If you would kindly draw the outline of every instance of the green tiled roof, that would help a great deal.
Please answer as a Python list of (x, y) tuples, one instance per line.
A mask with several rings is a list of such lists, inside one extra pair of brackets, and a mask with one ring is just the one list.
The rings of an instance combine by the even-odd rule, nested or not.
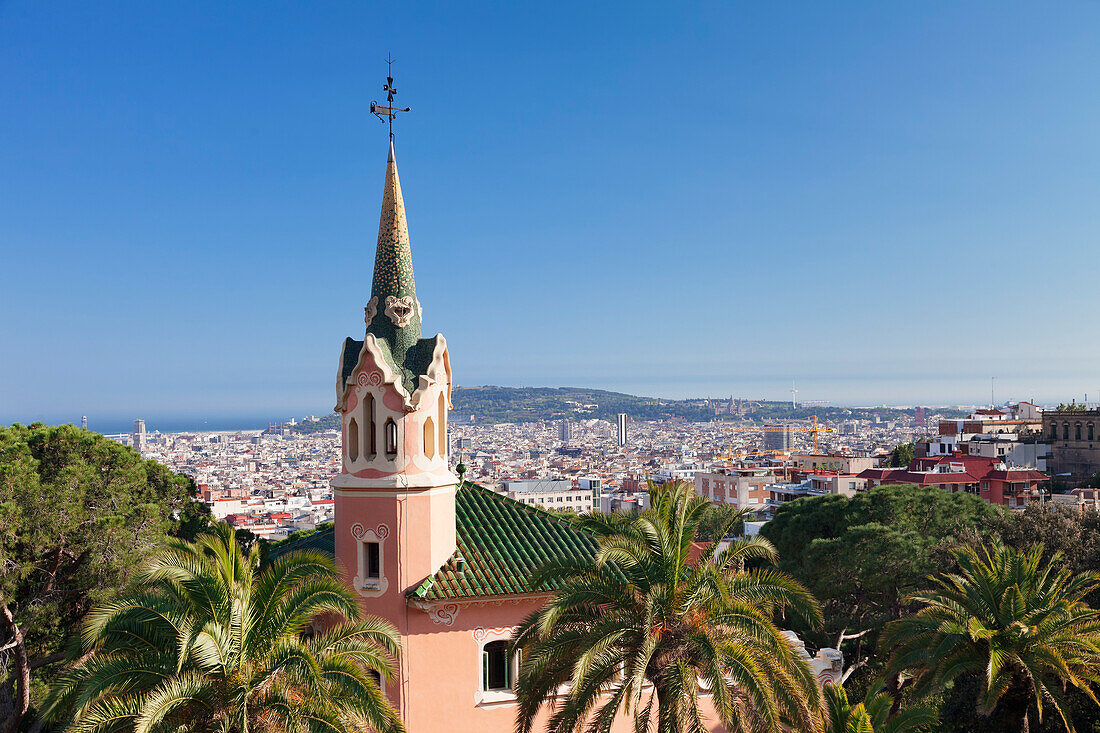
[[(456, 490), (457, 550), (440, 569), (409, 594), (410, 598), (428, 601), (437, 600), (536, 593), (550, 591), (553, 587), (533, 587), (529, 581), (534, 570), (551, 559), (565, 557), (580, 559), (592, 557), (597, 547), (596, 539), (564, 520), (534, 506), (526, 505), (477, 485), (466, 483)], [(270, 550), (270, 561), (292, 550), (313, 549), (334, 555), (334, 529), (328, 528)]]
[(476, 485), (466, 483), (456, 493), (457, 535), (458, 550), (436, 573), (409, 595), (414, 599), (432, 600), (548, 592), (553, 587), (535, 587), (529, 582), (532, 572), (550, 559), (565, 557), (588, 558), (594, 554), (597, 544), (594, 538), (563, 520), (541, 509), (526, 505)]
[(352, 374), (355, 368), (358, 364), (359, 356), (364, 342), (347, 337), (342, 352), (341, 375), (343, 376), (337, 386), (338, 393), (342, 391), (348, 379)]

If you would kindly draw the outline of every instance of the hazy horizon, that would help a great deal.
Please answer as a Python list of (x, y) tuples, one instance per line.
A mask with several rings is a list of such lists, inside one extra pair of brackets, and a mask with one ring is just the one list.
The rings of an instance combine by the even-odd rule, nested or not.
[[(0, 415), (0, 426), (17, 422), (28, 424), (37, 421), (53, 424), (79, 424), (82, 416), (88, 416), (90, 430), (109, 434), (130, 432), (134, 419), (141, 418), (145, 420), (149, 431), (175, 432), (262, 429), (272, 422), (284, 422), (292, 418), (298, 420), (311, 415), (317, 417), (332, 413), (331, 409), (283, 409), (273, 408), (269, 411), (232, 412), (172, 411), (141, 411), (131, 414), (118, 412), (58, 413), (23, 416)], [(979, 407), (989, 405), (988, 394), (986, 400), (956, 401), (909, 401), (841, 402), (818, 398), (801, 399), (801, 394), (797, 402), (823, 402), (832, 407), (859, 408), (881, 407), (907, 409), (919, 406), (930, 408)], [(681, 396), (613, 389), (591, 385), (487, 385), (468, 385), (474, 387), (496, 386), (505, 387), (571, 387), (595, 389), (663, 399), (728, 399), (731, 394), (712, 394), (692, 393)], [(789, 402), (789, 391), (786, 398), (734, 393), (734, 397), (775, 402)], [(1027, 396), (1002, 396), (997, 394), (996, 404), (1031, 398)], [(1074, 399), (1073, 395), (1053, 401), (1037, 400), (1038, 404), (1056, 404)], [(1096, 400), (1090, 392), (1090, 402)]]

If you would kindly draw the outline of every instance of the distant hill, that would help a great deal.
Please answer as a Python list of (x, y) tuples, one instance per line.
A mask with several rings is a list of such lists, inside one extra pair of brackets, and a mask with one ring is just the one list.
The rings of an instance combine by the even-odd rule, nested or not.
[[(511, 387), (485, 386), (456, 388), (452, 396), (455, 418), (474, 417), (477, 422), (523, 422), (560, 419), (599, 419), (613, 421), (618, 413), (627, 413), (632, 419), (649, 420), (683, 419), (689, 421), (730, 420), (748, 420), (754, 422), (776, 422), (808, 419), (814, 416), (832, 422), (855, 419), (871, 419), (876, 415), (884, 420), (911, 419), (913, 411), (890, 408), (850, 408), (830, 406), (805, 406), (792, 407), (790, 403), (755, 400), (739, 400), (740, 414), (729, 414), (729, 399), (696, 399), (676, 400), (634, 396), (629, 394), (593, 389), (569, 387)], [(950, 411), (951, 416), (962, 416), (962, 412)]]
[[(464, 421), (472, 418), (478, 423), (512, 423), (567, 419), (574, 420), (597, 419), (613, 421), (618, 413), (625, 412), (635, 421), (679, 419), (693, 422), (715, 420), (743, 420), (758, 423), (776, 423), (808, 419), (815, 415), (822, 421), (833, 423), (844, 420), (880, 418), (885, 421), (912, 418), (912, 411), (893, 408), (849, 408), (833, 406), (793, 406), (788, 402), (749, 400), (739, 401), (740, 414), (729, 414), (729, 400), (712, 400), (698, 399), (676, 400), (637, 396), (603, 390), (569, 387), (515, 387), (484, 386), (453, 388), (453, 419)], [(299, 423), (291, 428), (297, 432), (317, 432), (339, 428), (338, 416), (330, 413), (316, 422)], [(964, 416), (960, 410), (944, 410), (940, 413), (951, 418)]]

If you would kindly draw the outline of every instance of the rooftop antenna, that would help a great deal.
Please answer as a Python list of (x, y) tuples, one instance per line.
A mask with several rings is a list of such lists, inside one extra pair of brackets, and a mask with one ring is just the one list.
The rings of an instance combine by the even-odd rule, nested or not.
[(383, 122), (388, 122), (390, 142), (393, 143), (394, 137), (392, 123), (398, 112), (409, 112), (412, 108), (398, 108), (393, 106), (393, 101), (397, 92), (392, 75), (392, 55), (388, 53), (386, 61), (388, 66), (387, 80), (382, 89), (387, 93), (387, 105), (382, 105), (375, 101), (371, 101), (370, 112)]

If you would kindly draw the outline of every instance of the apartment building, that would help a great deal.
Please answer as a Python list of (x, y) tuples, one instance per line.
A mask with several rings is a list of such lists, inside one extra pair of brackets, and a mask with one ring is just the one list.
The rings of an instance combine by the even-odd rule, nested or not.
[(1075, 486), (1085, 486), (1100, 470), (1100, 408), (1076, 409), (1044, 412), (1042, 420), (1043, 437), (1051, 444), (1051, 455), (1049, 465), (1051, 475), (1066, 481)]
[(556, 510), (568, 509), (578, 513), (592, 512), (594, 506), (599, 510), (599, 482), (586, 478), (584, 486), (575, 487), (570, 479), (545, 479), (539, 480), (503, 481), (502, 494), (521, 503)]

